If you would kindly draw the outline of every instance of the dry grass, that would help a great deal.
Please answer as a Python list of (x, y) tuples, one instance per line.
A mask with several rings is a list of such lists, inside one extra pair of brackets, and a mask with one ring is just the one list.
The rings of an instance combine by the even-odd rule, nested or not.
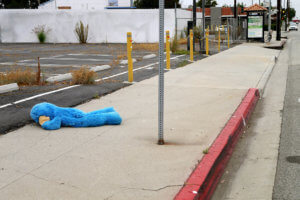
[(187, 44), (187, 38), (182, 38), (178, 40), (178, 43), (181, 44)]
[(133, 46), (133, 51), (135, 50), (140, 51), (138, 50), (147, 51), (158, 51), (159, 47), (159, 44), (157, 43), (134, 43)]
[(1, 73), (0, 76), (0, 85), (12, 83), (18, 83), (18, 85), (32, 85), (36, 84), (36, 73), (31, 70), (31, 69), (28, 68), (24, 70), (19, 69), (12, 71), (5, 73), (7, 74)]
[(96, 76), (97, 78), (97, 73), (93, 71), (91, 71), (85, 67), (81, 67), (79, 70), (75, 70), (71, 72), (72, 74), (72, 83), (75, 84), (94, 84), (95, 82)]
[(120, 52), (117, 56), (113, 56), (113, 59), (111, 63), (108, 64), (111, 65), (113, 67), (119, 65), (121, 60), (126, 59), (124, 58), (128, 58), (127, 57), (126, 53), (122, 52)]

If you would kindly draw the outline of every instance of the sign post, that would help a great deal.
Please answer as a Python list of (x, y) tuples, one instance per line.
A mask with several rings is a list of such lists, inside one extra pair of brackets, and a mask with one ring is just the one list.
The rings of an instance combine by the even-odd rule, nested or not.
[(164, 77), (164, 0), (159, 0), (159, 87), (158, 110), (158, 144), (163, 146), (164, 142), (164, 132), (163, 134), (164, 126)]

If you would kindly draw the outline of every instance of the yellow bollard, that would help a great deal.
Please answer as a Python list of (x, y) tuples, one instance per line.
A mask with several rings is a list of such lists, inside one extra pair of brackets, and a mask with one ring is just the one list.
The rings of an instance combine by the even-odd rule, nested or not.
[(206, 55), (209, 55), (209, 29), (207, 29), (206, 32)]
[(230, 48), (230, 31), (229, 26), (227, 26), (228, 38), (228, 48)]
[(191, 28), (190, 33), (190, 61), (193, 61), (194, 60), (193, 55), (193, 31)]
[(132, 34), (133, 33), (129, 32), (127, 34), (127, 50), (128, 66), (128, 82), (133, 82), (133, 70), (132, 55)]
[(218, 49), (220, 53), (220, 36), (221, 38), (220, 30), (220, 26), (218, 29), (219, 38), (218, 36)]
[[(170, 32), (168, 31), (166, 31), (166, 67), (169, 71), (170, 67)], [(175, 36), (176, 38), (176, 35)]]

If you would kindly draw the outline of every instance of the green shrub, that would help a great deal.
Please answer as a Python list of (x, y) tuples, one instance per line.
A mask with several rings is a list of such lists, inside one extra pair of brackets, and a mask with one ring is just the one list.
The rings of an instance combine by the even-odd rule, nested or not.
[(81, 20), (80, 22), (76, 24), (75, 31), (77, 35), (78, 40), (79, 42), (85, 44), (83, 43), (87, 43), (88, 37), (88, 31), (89, 27), (88, 25), (84, 26), (83, 22)]
[(39, 25), (33, 29), (32, 32), (35, 33), (40, 43), (45, 43), (46, 41), (47, 35), (51, 30), (52, 29), (48, 28), (44, 25)]
[(41, 32), (37, 34), (37, 36), (39, 40), (40, 43), (45, 43), (46, 39), (46, 34), (43, 32)]

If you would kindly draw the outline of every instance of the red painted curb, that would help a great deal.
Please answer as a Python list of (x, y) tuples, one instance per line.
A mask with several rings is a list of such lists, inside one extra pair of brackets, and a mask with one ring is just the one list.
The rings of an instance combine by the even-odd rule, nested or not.
[(208, 154), (204, 155), (201, 161), (195, 169), (187, 180), (182, 188), (179, 192), (174, 199), (177, 200), (201, 200), (210, 199), (216, 187), (219, 180), (223, 173), (225, 167), (241, 134), (245, 124), (248, 120), (259, 98), (259, 91), (255, 88), (250, 88), (239, 106), (227, 123), (221, 132), (215, 140), (209, 149)]

